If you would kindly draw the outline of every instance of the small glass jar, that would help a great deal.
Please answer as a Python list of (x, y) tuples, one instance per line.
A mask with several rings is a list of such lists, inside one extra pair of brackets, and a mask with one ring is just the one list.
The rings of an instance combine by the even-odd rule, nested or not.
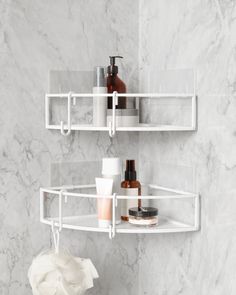
[(157, 225), (158, 223), (158, 210), (157, 208), (149, 207), (139, 207), (141, 208), (136, 207), (134, 208), (130, 208), (129, 211), (129, 223), (134, 224), (132, 225), (147, 226)]

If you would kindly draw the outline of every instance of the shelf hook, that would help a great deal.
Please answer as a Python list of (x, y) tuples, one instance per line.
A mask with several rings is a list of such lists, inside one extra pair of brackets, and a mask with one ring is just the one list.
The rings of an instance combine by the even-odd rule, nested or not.
[(59, 214), (58, 213), (59, 223), (59, 231), (61, 231), (63, 226), (62, 217), (63, 219), (62, 214), (62, 204), (63, 194), (64, 190), (60, 190), (59, 195), (59, 204), (58, 208)]
[(113, 238), (113, 232), (112, 225), (110, 225), (109, 228), (109, 239), (112, 240)]
[(62, 223), (62, 206), (63, 190), (60, 190), (59, 195), (59, 206), (58, 223), (58, 227), (56, 230), (55, 225), (55, 220), (52, 220), (51, 227), (55, 249), (56, 254), (60, 253), (59, 252), (60, 234), (60, 233), (62, 229), (63, 224)]
[(59, 252), (60, 235), (60, 229), (55, 229), (55, 227), (54, 220), (52, 220), (51, 228), (53, 236), (53, 240), (55, 249), (55, 253), (58, 254)]
[(113, 194), (112, 203), (112, 238), (114, 238), (116, 233), (116, 211), (117, 201), (117, 197), (116, 193)]
[(112, 122), (109, 122), (109, 135), (112, 139), (113, 138), (115, 134), (113, 134)]
[[(72, 94), (74, 93), (70, 92), (68, 94), (67, 100), (68, 98), (67, 102), (68, 106), (67, 107), (67, 132), (65, 132), (64, 127), (64, 123), (65, 122), (61, 121), (61, 134), (65, 136), (66, 136), (70, 135), (71, 131), (71, 102)], [(74, 101), (73, 102), (74, 104)]]
[(111, 138), (115, 136), (116, 130), (116, 105), (118, 105), (118, 98), (117, 93), (118, 93), (117, 91), (113, 91), (112, 96), (112, 122), (109, 123), (109, 135)]

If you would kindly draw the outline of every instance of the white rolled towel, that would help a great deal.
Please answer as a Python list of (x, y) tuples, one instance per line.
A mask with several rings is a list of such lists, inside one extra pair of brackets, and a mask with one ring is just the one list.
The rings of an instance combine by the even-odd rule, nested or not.
[(83, 295), (87, 289), (93, 288), (93, 279), (98, 278), (98, 274), (95, 268), (90, 259), (85, 259), (71, 256), (69, 253), (63, 252), (56, 253), (51, 251), (47, 251), (40, 254), (35, 258), (33, 260), (28, 272), (28, 276), (31, 287), (32, 287), (33, 295)]

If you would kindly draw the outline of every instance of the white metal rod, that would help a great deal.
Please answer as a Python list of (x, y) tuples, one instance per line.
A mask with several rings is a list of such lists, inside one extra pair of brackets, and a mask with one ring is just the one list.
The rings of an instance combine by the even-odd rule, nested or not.
[[(109, 228), (90, 227), (86, 226), (82, 226), (63, 223), (62, 227), (64, 228), (71, 229), (79, 230), (84, 231), (101, 232), (109, 232)], [(44, 221), (42, 223), (50, 225), (52, 224), (52, 219), (44, 219)], [(56, 221), (54, 222), (54, 226), (59, 227), (59, 223), (60, 222)]]
[(45, 95), (45, 122), (46, 126), (49, 126), (50, 125), (50, 121), (49, 116), (50, 116), (49, 111), (50, 107), (49, 103), (49, 99), (48, 95)]
[(45, 212), (44, 199), (44, 192), (41, 188), (40, 191), (40, 221), (42, 222), (44, 220), (45, 216)]
[(42, 191), (46, 193), (57, 195), (61, 194), (60, 193), (60, 191), (58, 191), (51, 189), (41, 188)]
[(116, 200), (117, 202), (116, 198), (116, 194), (114, 192), (113, 196), (112, 207), (112, 238), (116, 237), (115, 236), (116, 230)]
[[(122, 224), (117, 228), (116, 229), (116, 233), (163, 233), (178, 232), (195, 231), (197, 230), (196, 226), (189, 225), (189, 224), (173, 220), (167, 217), (166, 219), (172, 223), (172, 227), (164, 227), (160, 226), (152, 227), (140, 227), (122, 228)], [(73, 224), (69, 224), (65, 223), (70, 221), (66, 219), (75, 219), (78, 217), (76, 216), (68, 216), (70, 217), (66, 217), (62, 225), (64, 229), (65, 228), (72, 229), (85, 231), (100, 232), (108, 232), (110, 235), (113, 231), (109, 228), (100, 228), (97, 226), (85, 226)], [(60, 227), (59, 226), (58, 218), (46, 218), (41, 222), (45, 224), (51, 225), (53, 220), (54, 226)], [(93, 218), (97, 218), (96, 214)]]
[(198, 229), (199, 229), (200, 223), (200, 197), (198, 196), (195, 200), (195, 211), (194, 220), (195, 228)]
[[(117, 97), (140, 97), (140, 98), (144, 97), (151, 98), (149, 97), (156, 98), (174, 97), (185, 98), (190, 98), (195, 95), (193, 94), (195, 93), (117, 93)], [(97, 97), (112, 97), (113, 94), (111, 93), (102, 93), (104, 94), (99, 93), (95, 94), (91, 93), (73, 93), (71, 97), (74, 97), (79, 98), (79, 97), (83, 98), (88, 97), (88, 98)], [(52, 94), (48, 94), (46, 95), (50, 98), (64, 98), (68, 97), (68, 93), (50, 93)]]
[(113, 92), (112, 101), (112, 134), (109, 135), (112, 137), (114, 137), (116, 130), (116, 114), (115, 109), (116, 111), (116, 105), (118, 104), (117, 91), (115, 91)]
[(67, 102), (67, 130), (65, 133), (64, 127), (64, 123), (65, 122), (61, 121), (61, 134), (65, 136), (68, 136), (71, 132), (71, 105), (72, 93), (70, 92), (68, 93)]
[[(188, 195), (182, 194), (184, 195), (177, 194), (179, 195), (164, 195), (156, 196), (152, 195), (140, 196), (127, 196), (117, 195), (117, 199), (148, 199), (146, 200), (153, 199), (187, 199), (196, 198), (196, 196), (194, 195)], [(103, 198), (112, 199), (113, 197), (112, 195), (102, 196), (101, 196), (94, 194), (83, 194), (79, 193), (63, 192), (62, 194), (63, 196), (72, 197), (92, 198)], [(49, 190), (45, 190), (43, 191), (48, 192), (57, 196), (59, 196), (61, 192)]]
[(197, 197), (198, 195), (194, 193), (188, 192), (183, 191), (169, 188), (165, 187), (152, 184), (149, 184), (148, 187), (150, 188), (157, 189), (169, 192), (171, 192), (184, 195), (190, 195), (194, 197)]
[[(169, 195), (151, 195), (133, 196), (117, 195), (116, 198), (119, 199), (184, 199), (189, 198), (189, 199), (198, 197), (198, 195), (190, 193), (180, 192), (177, 193), (179, 194)], [(100, 196), (96, 194), (95, 194), (75, 193), (63, 191), (62, 194), (62, 196), (80, 197), (87, 198), (105, 198), (112, 199), (114, 195)], [(60, 195), (60, 191), (55, 190), (43, 189), (42, 190), (42, 191), (47, 193), (54, 194), (58, 196)], [(169, 190), (170, 192), (172, 191), (176, 193), (174, 190)]]
[[(154, 131), (192, 131), (194, 130), (192, 126), (188, 126), (170, 125), (164, 125), (144, 124), (138, 124), (137, 126), (131, 127), (118, 127), (117, 126), (116, 131), (147, 131), (145, 132)], [(109, 126), (105, 127), (100, 127), (89, 125), (76, 125), (72, 124), (71, 126), (71, 130), (92, 131), (107, 131), (111, 130)], [(60, 130), (62, 126), (58, 125), (49, 125), (45, 127), (48, 129), (56, 130)], [(67, 125), (64, 125), (65, 129), (67, 129)]]
[(168, 199), (192, 199), (196, 197), (192, 195), (183, 195), (177, 194), (179, 195), (166, 195), (156, 196), (152, 195), (142, 196), (127, 196), (117, 195), (117, 199), (144, 199), (151, 200), (157, 199), (161, 200)]
[(197, 230), (193, 227), (189, 227), (187, 226), (185, 227), (167, 228), (158, 228), (158, 227), (155, 229), (144, 228), (136, 229), (117, 229), (116, 233), (121, 233), (125, 234), (127, 233), (146, 234), (164, 233), (172, 233), (196, 231)]
[(191, 104), (192, 104), (192, 127), (194, 131), (196, 128), (197, 113), (197, 109), (196, 102), (197, 98), (195, 94), (192, 98)]
[(193, 83), (194, 82), (193, 86), (194, 96), (196, 96), (197, 81), (197, 72), (198, 71), (194, 70), (194, 74), (193, 72), (194, 76), (193, 81), (194, 79)]
[(94, 188), (97, 186), (94, 184), (90, 184), (86, 185), (76, 185), (60, 186), (56, 187), (44, 188), (46, 189), (55, 190), (72, 189), (79, 189)]
[(114, 197), (111, 195), (106, 195), (102, 196), (94, 194), (89, 194), (75, 193), (67, 192), (63, 192), (63, 196), (79, 197), (88, 198), (104, 198), (111, 199)]
[[(118, 228), (116, 229), (116, 233), (162, 233), (181, 232), (192, 231), (196, 231), (196, 228), (188, 224), (180, 223), (174, 223), (179, 227), (163, 228), (159, 227), (153, 228), (154, 227), (146, 228), (148, 227), (142, 228), (144, 227), (137, 228), (139, 227), (135, 227), (128, 229), (122, 228)], [(94, 227), (75, 225), (71, 224), (63, 223), (63, 228), (78, 230), (85, 231), (110, 233), (110, 229), (108, 228), (104, 228)], [(45, 219), (42, 223), (50, 225), (52, 224), (52, 219), (54, 222), (54, 226), (59, 227), (59, 223), (55, 218), (51, 218), (49, 219)]]
[(63, 225), (62, 218), (63, 214), (62, 216), (62, 203), (63, 191), (60, 191), (59, 198), (59, 216), (58, 214), (59, 218), (59, 230), (61, 231)]
[(52, 189), (42, 188), (40, 189), (45, 193), (56, 195), (59, 195), (60, 193), (61, 192)]

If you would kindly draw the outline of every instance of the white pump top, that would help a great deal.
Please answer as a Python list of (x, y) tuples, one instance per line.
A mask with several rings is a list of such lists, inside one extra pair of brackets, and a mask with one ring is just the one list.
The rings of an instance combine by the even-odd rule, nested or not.
[(120, 158), (103, 158), (102, 161), (102, 175), (105, 176), (120, 175), (121, 173), (121, 162)]

